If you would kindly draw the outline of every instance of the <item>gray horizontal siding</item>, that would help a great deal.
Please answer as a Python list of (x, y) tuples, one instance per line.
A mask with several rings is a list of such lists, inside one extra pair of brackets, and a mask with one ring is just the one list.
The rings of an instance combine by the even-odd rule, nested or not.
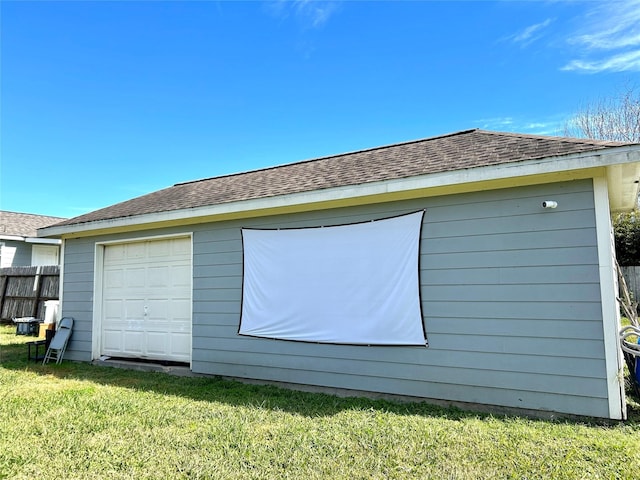
[(587, 299), (597, 299), (600, 294), (598, 284), (545, 284), (538, 283), (527, 285), (510, 285), (500, 284), (500, 289), (492, 285), (473, 285), (473, 289), (466, 285), (423, 286), (421, 291), (423, 301), (455, 301), (478, 302), (519, 302), (523, 301), (544, 302), (548, 301), (557, 302), (581, 302)]
[[(192, 368), (194, 372), (416, 396), (437, 399), (608, 417), (599, 279), (592, 183), (588, 180), (391, 203), (191, 226), (144, 232), (148, 236), (193, 231), (193, 339)], [(250, 338), (237, 335), (242, 293), (242, 248), (240, 228), (284, 228), (344, 224), (396, 215), (427, 208), (423, 224), (420, 255), (422, 308), (430, 347), (377, 347), (313, 344)], [(79, 333), (70, 347), (77, 359), (89, 359), (90, 350), (95, 241), (126, 239), (126, 235), (68, 241), (66, 246), (64, 314), (77, 313)], [(550, 198), (560, 204), (556, 210), (541, 210), (540, 203)]]
[[(554, 267), (566, 265), (584, 265), (584, 262), (597, 262), (597, 247), (574, 247), (527, 250), (502, 250), (487, 252), (459, 252), (422, 254), (421, 259), (424, 270), (437, 269), (493, 268), (497, 265), (504, 267), (514, 267), (545, 266)], [(553, 279), (547, 275), (539, 279)]]
[[(429, 358), (433, 364), (442, 367), (477, 369), (476, 365), (487, 371), (505, 371), (504, 354), (497, 352), (482, 352), (465, 350), (437, 349), (430, 348), (427, 355), (423, 349), (413, 347), (397, 348), (393, 357), (388, 359), (386, 363), (400, 365), (423, 365), (425, 355)], [(510, 356), (511, 367), (513, 372), (524, 373), (547, 374), (597, 379), (604, 375), (604, 363), (599, 359), (587, 359), (578, 357), (541, 355), (539, 353), (527, 354), (520, 352), (519, 354)], [(358, 361), (366, 361), (375, 366), (380, 357), (383, 347), (372, 347), (356, 349), (347, 349), (337, 345), (327, 345), (292, 343), (285, 351), (279, 342), (274, 341), (260, 349), (262, 353), (295, 357), (306, 356), (316, 358), (326, 357), (347, 362)], [(202, 359), (216, 358), (230, 351), (220, 331), (210, 327), (204, 327), (199, 330), (200, 336), (193, 341), (201, 347)], [(254, 343), (259, 340), (251, 338), (242, 338), (232, 345), (238, 353), (253, 353), (256, 347)], [(315, 365), (314, 370), (324, 371), (324, 367), (321, 362)]]
[(451, 301), (429, 302), (429, 317), (434, 316), (449, 318), (473, 318), (532, 319), (532, 315), (537, 319), (556, 319), (561, 322), (562, 326), (568, 325), (565, 321), (580, 320), (588, 320), (600, 322), (601, 315), (600, 304), (590, 301), (569, 303), (563, 302), (535, 302), (531, 301), (523, 302), (472, 302), (456, 301), (454, 306)]
[(460, 322), (455, 319), (438, 317), (430, 317), (429, 331), (433, 333), (460, 335), (477, 335), (506, 336), (510, 337), (515, 334), (526, 337), (595, 340), (603, 340), (603, 332), (597, 322), (580, 320), (572, 321), (570, 329), (562, 321), (537, 319), (515, 319), (479, 318), (467, 317), (464, 322)]
[[(545, 393), (552, 391), (556, 394), (575, 396), (586, 386), (598, 390), (599, 382), (597, 378), (578, 376), (557, 375), (552, 373), (523, 372), (514, 372), (502, 369), (473, 368), (465, 365), (460, 367), (433, 365), (404, 364), (402, 369), (392, 362), (377, 362), (353, 360), (346, 361), (340, 359), (303, 355), (290, 357), (288, 369), (303, 370), (310, 375), (325, 374), (330, 373), (336, 375), (364, 375), (370, 384), (384, 383), (388, 379), (423, 382), (422, 396), (428, 396), (432, 383), (443, 383), (442, 379), (451, 376), (455, 377), (458, 385), (465, 385), (469, 387), (479, 387), (515, 390), (522, 392)], [(274, 355), (266, 357), (262, 353), (226, 351), (216, 351), (208, 360), (239, 365), (283, 369), (282, 362)]]
[(463, 273), (456, 269), (442, 269), (430, 268), (431, 275), (422, 279), (422, 286), (449, 285), (472, 285), (489, 283), (493, 285), (524, 285), (547, 284), (568, 284), (595, 283), (599, 281), (597, 272), (591, 266), (579, 265), (567, 265), (560, 269), (556, 269), (553, 279), (547, 278), (548, 269), (544, 266), (501, 267), (465, 268)]
[[(194, 234), (194, 317), (193, 370), (199, 372), (412, 395), (456, 401), (473, 402), (608, 416), (594, 208), (591, 181), (584, 181), (368, 206), (202, 226)], [(425, 324), (429, 342), (428, 348), (321, 345), (238, 337), (237, 332), (241, 305), (242, 263), (240, 227), (279, 228), (343, 224), (401, 214), (426, 208), (421, 243), (421, 294)], [(560, 207), (554, 211), (541, 210), (540, 203), (549, 198), (557, 201)]]
[(13, 256), (11, 261), (9, 264), (7, 257), (4, 261), (7, 267), (22, 266), (31, 266), (32, 254), (32, 244), (23, 241), (5, 240), (0, 240), (0, 244), (4, 244), (6, 249), (5, 254), (8, 258), (8, 253), (9, 249), (13, 249)]
[(299, 382), (300, 376), (314, 380), (314, 384), (338, 388), (394, 394), (400, 394), (437, 400), (444, 400), (512, 407), (517, 408), (557, 412), (555, 408), (550, 409), (549, 405), (570, 404), (570, 414), (592, 416), (596, 412), (602, 412), (602, 403), (606, 401), (602, 398), (583, 396), (573, 396), (565, 394), (546, 393), (477, 386), (473, 387), (463, 384), (441, 383), (434, 382), (428, 383), (418, 380), (409, 380), (390, 377), (384, 380), (384, 388), (372, 389), (373, 382), (367, 377), (360, 374), (354, 375), (342, 373), (338, 375), (327, 372), (307, 372), (299, 369), (289, 370), (260, 365), (246, 366), (242, 364), (233, 364), (226, 361), (220, 363), (210, 363), (213, 370), (224, 370), (226, 375), (235, 377), (267, 379), (279, 382), (313, 384), (309, 381)]
[(95, 243), (90, 239), (76, 239), (66, 241), (64, 253), (62, 304), (61, 309), (63, 316), (74, 317), (74, 324), (72, 334), (65, 355), (66, 359), (86, 361), (91, 360), (92, 342), (92, 335), (94, 270)]

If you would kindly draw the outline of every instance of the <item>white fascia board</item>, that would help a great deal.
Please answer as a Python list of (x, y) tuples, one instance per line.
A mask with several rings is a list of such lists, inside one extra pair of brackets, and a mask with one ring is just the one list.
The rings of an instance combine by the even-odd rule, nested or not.
[(0, 235), (0, 240), (15, 241), (25, 241), (25, 237), (12, 235)]
[(211, 217), (298, 206), (389, 194), (466, 184), (565, 172), (585, 170), (623, 164), (640, 164), (640, 146), (624, 146), (591, 152), (519, 162), (430, 174), (425, 175), (303, 192), (277, 196), (238, 201), (207, 206), (104, 220), (65, 226), (55, 226), (39, 229), (38, 235), (44, 237), (54, 237), (71, 234), (80, 234), (97, 230), (106, 230), (148, 224), (159, 224), (203, 217)]
[(60, 239), (50, 238), (28, 237), (24, 239), (26, 243), (40, 244), (59, 245), (60, 245), (62, 241)]

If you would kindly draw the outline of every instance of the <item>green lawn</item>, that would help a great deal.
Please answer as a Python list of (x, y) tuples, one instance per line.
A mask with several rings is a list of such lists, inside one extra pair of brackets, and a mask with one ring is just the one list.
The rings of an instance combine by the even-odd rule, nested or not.
[(467, 479), (546, 479), (553, 478), (640, 479), (640, 417), (636, 410), (629, 421), (609, 426), (572, 421), (546, 421), (512, 417), (491, 416), (418, 404), (406, 404), (297, 392), (266, 386), (255, 386), (213, 378), (189, 378), (100, 367), (66, 361), (59, 365), (27, 364), (25, 342), (33, 338), (14, 335), (15, 327), (1, 326), (0, 331), (0, 479), (175, 479), (179, 478), (332, 479), (442, 478)]

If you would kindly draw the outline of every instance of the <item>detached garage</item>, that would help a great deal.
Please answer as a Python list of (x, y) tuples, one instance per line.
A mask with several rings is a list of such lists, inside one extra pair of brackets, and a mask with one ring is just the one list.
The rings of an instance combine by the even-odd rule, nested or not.
[(546, 414), (569, 414), (618, 419), (627, 415), (620, 374), (623, 364), (618, 343), (619, 316), (610, 213), (635, 207), (640, 176), (640, 145), (471, 130), (449, 135), (180, 184), (41, 229), (38, 235), (63, 240), (62, 315), (75, 317), (74, 332), (65, 357), (83, 362), (108, 357), (183, 363), (196, 373), (406, 396), (467, 406), (482, 405)]

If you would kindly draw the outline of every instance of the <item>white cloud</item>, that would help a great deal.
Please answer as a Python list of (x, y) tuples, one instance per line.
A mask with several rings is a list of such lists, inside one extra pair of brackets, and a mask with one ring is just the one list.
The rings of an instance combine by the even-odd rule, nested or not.
[(582, 28), (567, 39), (568, 44), (579, 50), (580, 58), (573, 59), (561, 69), (568, 71), (580, 71), (588, 73), (632, 71), (640, 71), (640, 0), (622, 0), (602, 3), (589, 4), (590, 8), (583, 19)]
[(319, 27), (325, 24), (336, 9), (336, 2), (325, 2), (306, 0), (298, 0), (294, 2), (298, 15), (308, 19), (311, 23), (311, 26), (315, 28)]
[(497, 117), (493, 118), (486, 118), (478, 120), (473, 123), (479, 124), (481, 129), (494, 130), (507, 129), (511, 128), (514, 122), (512, 117)]
[(581, 71), (589, 73), (597, 73), (607, 71), (617, 72), (630, 71), (640, 71), (640, 49), (610, 56), (597, 60), (573, 60), (563, 67), (562, 70), (569, 71)]
[(615, 33), (605, 34), (605, 32), (600, 32), (602, 33), (591, 35), (582, 35), (569, 40), (570, 42), (580, 44), (590, 49), (595, 49), (608, 50), (635, 46), (640, 45), (640, 33), (636, 34), (629, 34), (625, 36), (623, 33)]
[(584, 30), (569, 39), (569, 42), (577, 44), (590, 49), (601, 49), (606, 50), (631, 46), (640, 45), (640, 0), (623, 0), (596, 4), (586, 15)]
[(299, 21), (307, 28), (319, 28), (326, 24), (332, 15), (337, 11), (339, 2), (335, 1), (305, 0), (277, 0), (269, 4), (270, 10), (275, 16), (284, 19), (293, 17)]
[(487, 118), (478, 120), (472, 123), (480, 126), (483, 130), (501, 131), (519, 133), (525, 133), (539, 135), (553, 135), (558, 136), (562, 135), (563, 127), (563, 120), (559, 117), (555, 118), (539, 119), (536, 121), (530, 121), (509, 117), (495, 117), (493, 118)]
[(512, 36), (512, 40), (517, 43), (520, 43), (525, 46), (533, 42), (541, 37), (541, 31), (550, 25), (554, 20), (554, 19), (549, 18), (544, 21), (530, 26), (526, 28), (519, 33)]

